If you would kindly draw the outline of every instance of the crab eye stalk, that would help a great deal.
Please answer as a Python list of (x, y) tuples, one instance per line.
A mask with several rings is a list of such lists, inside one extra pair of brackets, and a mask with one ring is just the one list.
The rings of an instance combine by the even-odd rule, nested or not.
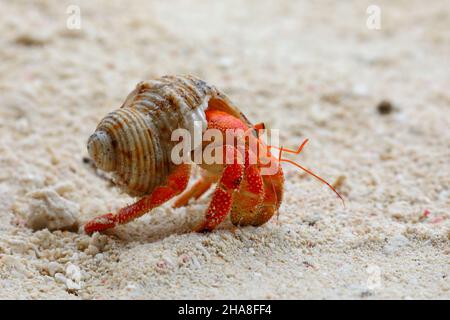
[(88, 141), (87, 147), (89, 155), (94, 161), (96, 166), (100, 169), (106, 171), (110, 171), (114, 170), (116, 165), (116, 161), (115, 154), (111, 137), (107, 132), (100, 130), (96, 130), (90, 137)]

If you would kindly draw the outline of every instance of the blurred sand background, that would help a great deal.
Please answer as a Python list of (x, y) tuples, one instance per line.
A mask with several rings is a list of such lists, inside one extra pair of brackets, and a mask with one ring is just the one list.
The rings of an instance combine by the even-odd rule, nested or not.
[[(325, 298), (386, 299), (450, 298), (450, 172), (449, 167), (450, 151), (450, 1), (348, 1), (338, 4), (330, 1), (73, 1), (0, 1), (0, 243), (0, 298), (21, 299), (195, 298), (321, 299)], [(279, 214), (263, 227), (232, 230), (226, 223), (218, 230), (207, 235), (188, 232), (209, 204), (207, 196), (183, 209), (171, 209), (170, 203), (135, 221), (100, 235), (88, 236), (75, 228), (94, 216), (115, 210), (133, 201), (100, 177), (82, 159), (87, 156), (86, 142), (101, 117), (119, 106), (139, 81), (168, 74), (194, 74), (223, 90), (253, 122), (263, 121), (271, 128), (279, 128), (284, 146), (294, 148), (307, 137), (311, 140), (297, 160), (333, 183), (339, 181), (338, 190), (346, 197), (345, 209), (333, 193), (317, 181), (286, 164), (285, 198)], [(73, 231), (30, 230), (30, 217), (43, 212), (73, 218)], [(376, 3), (381, 9), (381, 30), (368, 30), (366, 7)], [(81, 9), (81, 30), (68, 30), (66, 8), (73, 3)], [(393, 109), (380, 114), (377, 105), (386, 99)]]

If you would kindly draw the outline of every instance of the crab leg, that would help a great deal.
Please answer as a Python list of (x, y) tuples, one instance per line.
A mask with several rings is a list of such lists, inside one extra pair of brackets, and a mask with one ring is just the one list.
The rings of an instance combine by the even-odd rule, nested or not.
[(95, 218), (86, 224), (84, 228), (86, 233), (90, 234), (96, 231), (100, 231), (114, 227), (118, 224), (123, 224), (139, 217), (156, 207), (159, 206), (173, 197), (181, 193), (186, 187), (188, 183), (190, 175), (190, 164), (184, 164), (177, 166), (168, 178), (167, 185), (158, 187), (149, 195), (144, 197), (135, 203), (119, 210), (117, 214), (109, 213)]
[(225, 162), (231, 164), (225, 164), (222, 174), (205, 215), (205, 221), (196, 228), (196, 231), (200, 232), (213, 230), (224, 220), (231, 209), (233, 201), (233, 198), (235, 191), (239, 190), (244, 173), (244, 165), (238, 163), (237, 158), (238, 151), (236, 148), (229, 146), (223, 146), (227, 156), (233, 153), (234, 159), (230, 162)]
[(264, 197), (264, 189), (263, 180), (259, 170), (256, 165), (249, 165), (245, 170), (245, 175), (240, 190), (235, 196), (233, 206), (231, 213), (231, 220), (234, 225), (245, 225), (252, 224), (254, 218), (258, 211), (258, 209), (262, 202)]
[(284, 177), (283, 172), (281, 166), (278, 166), (277, 174), (271, 175), (267, 175), (263, 176), (264, 188), (265, 192), (264, 197), (261, 204), (258, 209), (257, 214), (255, 215), (251, 224), (255, 226), (261, 225), (267, 222), (278, 210), (280, 206), (282, 201), (283, 191)]
[(202, 171), (202, 175), (190, 188), (180, 195), (180, 197), (174, 202), (173, 208), (177, 208), (182, 207), (187, 205), (191, 198), (197, 199), (203, 195), (211, 186), (214, 183), (218, 180), (218, 176), (210, 174), (209, 171)]

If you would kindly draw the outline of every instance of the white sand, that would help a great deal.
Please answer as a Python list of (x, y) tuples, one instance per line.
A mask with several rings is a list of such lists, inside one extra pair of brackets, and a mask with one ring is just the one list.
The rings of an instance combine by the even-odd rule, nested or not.
[[(309, 298), (439, 298), (450, 299), (450, 172), (449, 167), (450, 151), (450, 32), (449, 1), (377, 1), (382, 10), (381, 31), (366, 29), (366, 8), (371, 2), (357, 1), (336, 6), (334, 1), (276, 1), (262, 4), (258, 1), (177, 1), (135, 1), (133, 6), (126, 1), (81, 1), (82, 30), (66, 30), (67, 5), (78, 1), (0, 2), (0, 188), (0, 298), (74, 298), (96, 299), (119, 298)], [(206, 209), (207, 197), (186, 208), (174, 210), (167, 204), (138, 220), (101, 235), (88, 236), (79, 231), (33, 231), (26, 226), (29, 215), (35, 215), (38, 226), (44, 214), (65, 214), (65, 221), (53, 221), (55, 229), (85, 222), (98, 214), (113, 211), (133, 201), (94, 173), (82, 160), (87, 154), (85, 143), (99, 120), (108, 112), (118, 107), (138, 81), (174, 73), (194, 74), (221, 88), (255, 122), (264, 121), (272, 128), (280, 128), (284, 146), (295, 147), (307, 136), (311, 141), (298, 160), (332, 182), (340, 176), (346, 177), (339, 189), (346, 198), (346, 208), (321, 184), (286, 164), (285, 198), (279, 216), (262, 227), (231, 230), (227, 224), (209, 235), (188, 232)], [(396, 107), (390, 115), (379, 115), (375, 106), (385, 98)], [(431, 213), (425, 218), (420, 218), (426, 209)]]

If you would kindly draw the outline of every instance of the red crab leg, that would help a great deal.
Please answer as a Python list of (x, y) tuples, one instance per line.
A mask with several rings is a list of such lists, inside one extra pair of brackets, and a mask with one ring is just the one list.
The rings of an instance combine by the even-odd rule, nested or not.
[(152, 209), (162, 204), (183, 191), (186, 187), (188, 183), (190, 175), (190, 164), (183, 164), (176, 167), (173, 173), (168, 177), (168, 181), (166, 186), (157, 187), (151, 194), (144, 197), (135, 203), (119, 210), (120, 211), (116, 214), (109, 213), (95, 218), (86, 224), (84, 228), (86, 233), (90, 234), (96, 231), (100, 231), (114, 227), (118, 224), (123, 224), (128, 222), (141, 216)]
[(281, 204), (283, 195), (284, 175), (281, 166), (278, 166), (278, 170), (276, 174), (272, 175), (263, 175), (264, 189), (264, 197), (261, 206), (260, 206), (252, 224), (255, 226), (261, 225), (268, 221), (278, 210)]
[(193, 199), (197, 199), (200, 197), (210, 188), (212, 184), (216, 182), (218, 177), (214, 175), (209, 175), (207, 171), (203, 171), (201, 176), (198, 181), (197, 181), (176, 200), (172, 208), (177, 208), (182, 207), (187, 205), (190, 199), (195, 198)]
[(196, 231), (200, 232), (213, 230), (222, 222), (230, 211), (233, 201), (233, 195), (240, 187), (244, 172), (244, 165), (236, 162), (238, 151), (234, 148), (230, 146), (224, 146), (224, 151), (226, 155), (234, 154), (234, 161), (230, 164), (226, 164), (221, 177), (208, 208), (205, 217), (205, 221), (196, 228)]
[(235, 196), (233, 202), (233, 206), (231, 214), (231, 220), (234, 225), (246, 225), (253, 224), (253, 222), (264, 197), (264, 190), (263, 179), (257, 166), (255, 165), (250, 165), (245, 170), (245, 175), (239, 191)]

